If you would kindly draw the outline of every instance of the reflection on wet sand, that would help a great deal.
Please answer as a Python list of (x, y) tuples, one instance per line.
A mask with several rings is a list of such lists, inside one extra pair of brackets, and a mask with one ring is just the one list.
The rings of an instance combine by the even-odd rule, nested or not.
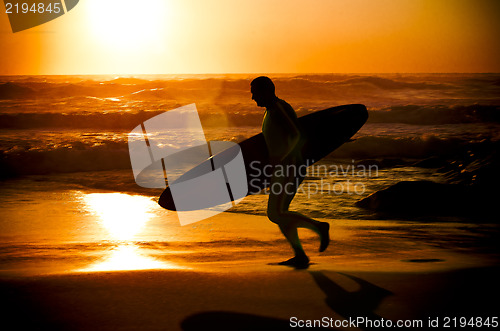
[(160, 269), (178, 268), (175, 264), (157, 260), (149, 256), (145, 250), (136, 245), (133, 240), (135, 236), (145, 229), (147, 223), (153, 215), (152, 210), (155, 205), (153, 201), (144, 196), (123, 194), (124, 193), (94, 193), (86, 194), (82, 199), (88, 211), (97, 215), (99, 221), (107, 231), (110, 238), (109, 239), (117, 242), (118, 246), (111, 251), (106, 258), (80, 270), (81, 271), (104, 271), (127, 270)]
[(121, 244), (111, 251), (104, 261), (100, 261), (91, 265), (88, 267), (83, 269), (82, 271), (102, 271), (133, 270), (156, 269), (162, 269), (175, 268), (175, 266), (171, 264), (157, 260), (151, 257), (144, 255), (139, 247), (133, 244)]

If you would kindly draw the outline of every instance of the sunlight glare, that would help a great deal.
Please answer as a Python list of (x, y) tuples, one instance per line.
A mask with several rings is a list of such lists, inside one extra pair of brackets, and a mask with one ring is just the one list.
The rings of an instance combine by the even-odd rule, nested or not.
[(145, 226), (148, 221), (154, 216), (153, 211), (157, 204), (147, 197), (138, 195), (131, 195), (120, 193), (91, 193), (83, 196), (82, 198), (87, 210), (97, 216), (100, 222), (107, 230), (112, 239), (119, 241), (118, 246), (105, 254), (107, 255), (104, 259), (93, 264), (86, 268), (78, 270), (83, 272), (94, 271), (142, 270), (147, 269), (157, 269), (180, 268), (172, 263), (157, 260), (147, 256), (147, 250), (141, 248), (131, 241)]
[(164, 35), (167, 29), (168, 13), (166, 6), (166, 2), (161, 0), (144, 0), (140, 1), (124, 0), (88, 0), (87, 7), (89, 24), (94, 36), (98, 39), (108, 48), (113, 51), (129, 51), (140, 50), (147, 47), (148, 49), (162, 47), (164, 40)]
[(134, 245), (122, 245), (112, 251), (109, 257), (105, 260), (92, 265), (80, 271), (108, 271), (131, 270), (160, 269), (173, 268), (174, 266), (143, 255), (139, 252), (139, 248)]
[(152, 208), (155, 207), (155, 202), (144, 196), (136, 196), (119, 193), (94, 193), (85, 195), (84, 200), (89, 210), (97, 215), (106, 229), (107, 229), (114, 240), (130, 240), (143, 228), (146, 223), (152, 216)]

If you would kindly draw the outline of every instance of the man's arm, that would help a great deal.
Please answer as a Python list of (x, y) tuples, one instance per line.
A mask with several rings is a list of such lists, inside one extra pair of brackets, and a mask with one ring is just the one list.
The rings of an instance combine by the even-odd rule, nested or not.
[(281, 161), (291, 153), (300, 140), (301, 132), (295, 120), (291, 118), (284, 108), (282, 104), (281, 103), (277, 103), (277, 105), (276, 109), (278, 110), (285, 120), (284, 126), (285, 125), (287, 129), (287, 130), (290, 134), (291, 139), (291, 143), (289, 148), (283, 156), (281, 160), (279, 161)]

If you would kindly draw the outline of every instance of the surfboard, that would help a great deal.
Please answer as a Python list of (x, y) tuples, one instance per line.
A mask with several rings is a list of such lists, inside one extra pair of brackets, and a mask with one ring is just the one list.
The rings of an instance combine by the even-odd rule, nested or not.
[[(303, 160), (305, 165), (311, 165), (332, 152), (350, 139), (365, 123), (368, 118), (368, 113), (366, 107), (360, 104), (353, 104), (334, 107), (318, 111), (298, 118), (301, 127), (305, 136), (305, 140), (302, 151)], [(179, 177), (172, 185), (195, 178), (206, 173), (214, 168), (214, 157), (219, 165), (230, 161), (241, 151), (245, 166), (248, 188), (247, 195), (256, 194), (266, 188), (270, 183), (271, 175), (269, 170), (270, 164), (267, 147), (262, 132), (241, 142), (234, 148), (229, 148), (213, 156)], [(158, 202), (161, 207), (173, 211), (177, 210), (175, 206), (170, 187), (167, 187), (161, 195)], [(191, 209), (182, 209), (186, 211)]]

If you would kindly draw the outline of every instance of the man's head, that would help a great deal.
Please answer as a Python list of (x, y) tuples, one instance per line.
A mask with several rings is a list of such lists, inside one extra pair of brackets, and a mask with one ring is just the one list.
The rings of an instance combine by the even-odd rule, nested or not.
[(271, 79), (265, 76), (261, 76), (254, 79), (251, 83), (251, 87), (252, 99), (256, 102), (259, 107), (265, 107), (267, 106), (276, 99), (275, 88), (274, 84)]

